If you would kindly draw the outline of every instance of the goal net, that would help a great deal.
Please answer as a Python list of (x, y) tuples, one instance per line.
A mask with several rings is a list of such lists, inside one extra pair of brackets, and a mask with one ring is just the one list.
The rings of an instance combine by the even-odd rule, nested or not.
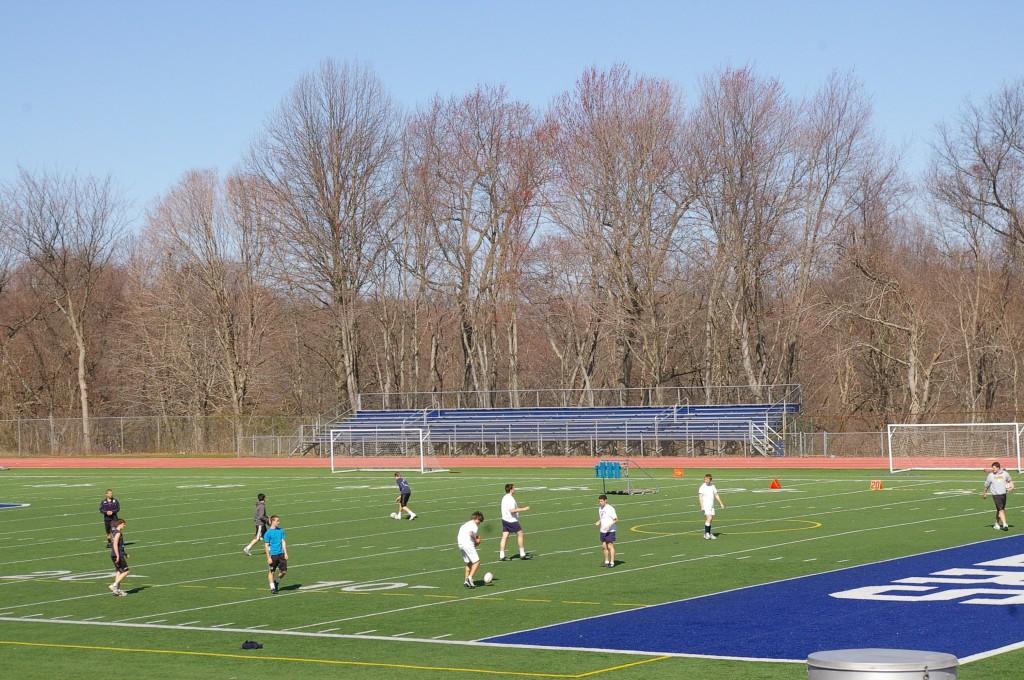
[(951, 424), (889, 424), (887, 428), (887, 444), (890, 472), (896, 472), (919, 469), (977, 469), (998, 461), (1006, 467), (1021, 470), (1021, 440), (1024, 433), (1024, 423), (955, 423)]
[(331, 473), (342, 472), (386, 469), (400, 471), (418, 471), (422, 473), (445, 471), (431, 453), (429, 430), (418, 428), (336, 428), (329, 431), (329, 449)]

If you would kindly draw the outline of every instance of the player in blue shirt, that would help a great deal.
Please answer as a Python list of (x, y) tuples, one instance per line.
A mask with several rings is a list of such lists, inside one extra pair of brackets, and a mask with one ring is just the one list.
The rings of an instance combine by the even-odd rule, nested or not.
[(104, 521), (107, 548), (111, 547), (112, 526), (118, 519), (118, 513), (120, 508), (119, 501), (114, 497), (112, 489), (107, 489), (104, 498), (101, 502), (99, 509)]
[[(277, 593), (280, 581), (287, 574), (287, 563), (288, 557), (286, 540), (284, 530), (279, 526), (280, 522), (279, 516), (274, 515), (270, 517), (270, 527), (263, 535), (266, 556), (269, 568), (268, 573), (268, 581), (272, 595)], [(275, 579), (275, 571), (279, 571), (279, 576)]]
[(392, 516), (396, 519), (401, 519), (402, 510), (408, 513), (409, 520), (413, 520), (418, 516), (408, 507), (408, 503), (411, 496), (411, 488), (407, 481), (397, 471), (394, 474), (396, 484), (399, 490), (399, 496), (395, 498), (400, 510)]

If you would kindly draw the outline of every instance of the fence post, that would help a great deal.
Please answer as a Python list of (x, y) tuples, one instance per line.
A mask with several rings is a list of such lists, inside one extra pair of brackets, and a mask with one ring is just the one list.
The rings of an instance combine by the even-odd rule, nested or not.
[(21, 457), (22, 455), (22, 445), (21, 428), (20, 423), (22, 419), (18, 418), (16, 419), (17, 427), (18, 456)]
[(120, 419), (120, 448), (121, 454), (125, 454), (124, 439), (124, 418), (123, 415)]
[(826, 430), (823, 434), (823, 456), (827, 458), (828, 456), (828, 433)]

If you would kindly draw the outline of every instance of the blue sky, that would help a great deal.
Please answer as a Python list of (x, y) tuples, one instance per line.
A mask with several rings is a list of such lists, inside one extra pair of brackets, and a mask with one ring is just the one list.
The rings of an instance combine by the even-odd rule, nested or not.
[(811, 93), (833, 69), (854, 71), (873, 100), (877, 128), (902, 152), (911, 173), (925, 168), (936, 123), (953, 118), (967, 98), (982, 99), (1007, 82), (1024, 78), (1024, 48), (1019, 30), (1024, 23), (1024, 2), (993, 0), (979, 2), (911, 1), (751, 2), (747, 1), (629, 2), (473, 2), (457, 1), (387, 2), (232, 1), (68, 2), (6, 0), (0, 4), (0, 182), (13, 176), (19, 164), (27, 168), (113, 176), (139, 214), (189, 168), (230, 169), (237, 164), (265, 120), (302, 73), (315, 68), (322, 59), (360, 60), (375, 69), (400, 104), (410, 109), (434, 96), (462, 93), (479, 83), (504, 83), (514, 96), (540, 108), (573, 83), (585, 67), (626, 63), (636, 71), (674, 80), (692, 103), (700, 77), (726, 66), (753, 66), (761, 75), (778, 77), (794, 97)]

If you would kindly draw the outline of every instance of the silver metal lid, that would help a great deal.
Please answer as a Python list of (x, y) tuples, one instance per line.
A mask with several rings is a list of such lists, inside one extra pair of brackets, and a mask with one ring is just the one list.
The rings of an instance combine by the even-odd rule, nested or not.
[(880, 671), (899, 671), (938, 670), (958, 667), (958, 660), (956, 656), (942, 652), (878, 648), (864, 648), (821, 651), (812, 653), (808, 658), (808, 665), (816, 668), (836, 670)]

